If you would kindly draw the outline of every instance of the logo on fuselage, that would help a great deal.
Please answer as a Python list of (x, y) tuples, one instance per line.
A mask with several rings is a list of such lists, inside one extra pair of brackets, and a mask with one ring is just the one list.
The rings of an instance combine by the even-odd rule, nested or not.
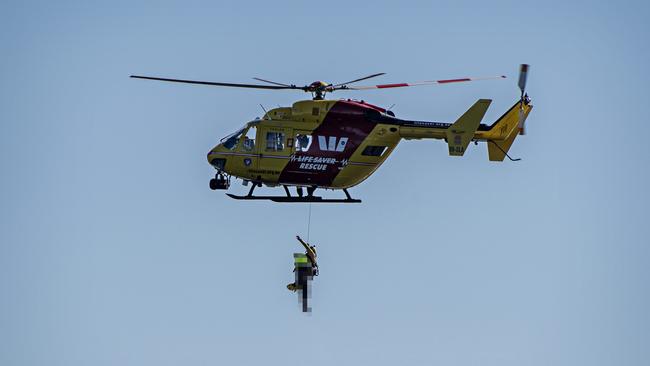
[(342, 137), (338, 138), (335, 136), (318, 136), (319, 147), (321, 151), (333, 151), (340, 152), (344, 151), (346, 144), (347, 146), (348, 137)]
[[(297, 168), (301, 170), (308, 170), (327, 171), (330, 166), (337, 167), (338, 169), (342, 169), (348, 165), (348, 159), (338, 160), (335, 158), (330, 157), (314, 156), (302, 155), (298, 156), (294, 154), (290, 156), (290, 162), (298, 164)], [(336, 166), (340, 163), (340, 166)]]

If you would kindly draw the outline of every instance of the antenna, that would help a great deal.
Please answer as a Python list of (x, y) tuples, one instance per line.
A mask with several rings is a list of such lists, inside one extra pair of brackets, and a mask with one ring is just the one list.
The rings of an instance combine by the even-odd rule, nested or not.
[(395, 105), (394, 102), (391, 106), (386, 109), (385, 113), (390, 116), (395, 117), (395, 113), (392, 110), (392, 109)]

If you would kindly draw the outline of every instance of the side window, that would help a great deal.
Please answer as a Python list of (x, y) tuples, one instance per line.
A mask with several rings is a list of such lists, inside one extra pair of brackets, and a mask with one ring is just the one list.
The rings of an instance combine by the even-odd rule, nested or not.
[(242, 147), (244, 151), (253, 151), (255, 147), (256, 130), (256, 126), (251, 126), (243, 137), (243, 140)]
[(312, 141), (312, 136), (310, 135), (297, 134), (295, 139), (296, 151), (301, 152), (307, 152), (309, 149), (311, 145)]
[(363, 150), (362, 155), (369, 156), (378, 156), (376, 157), (382, 156), (385, 151), (387, 147), (385, 146), (368, 146)]
[(284, 149), (284, 133), (278, 132), (267, 132), (266, 137), (266, 150), (276, 151), (280, 151)]

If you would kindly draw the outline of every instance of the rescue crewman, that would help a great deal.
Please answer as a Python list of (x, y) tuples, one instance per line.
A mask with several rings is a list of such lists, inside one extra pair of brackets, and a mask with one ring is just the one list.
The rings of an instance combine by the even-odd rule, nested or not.
[(316, 259), (317, 255), (316, 251), (316, 247), (305, 242), (298, 236), (296, 236), (296, 239), (304, 246), (306, 251), (305, 253), (307, 256), (311, 264), (312, 268), (314, 271), (314, 275), (317, 276), (318, 274), (318, 265)]
[(316, 260), (316, 248), (303, 241), (298, 235), (297, 238), (301, 244), (305, 247), (306, 251), (305, 253), (294, 253), (294, 264), (295, 282), (287, 285), (288, 289), (294, 292), (300, 290), (302, 293), (302, 304), (303, 312), (309, 312), (308, 301), (309, 290), (308, 285), (313, 278), (313, 276), (318, 276), (318, 266)]

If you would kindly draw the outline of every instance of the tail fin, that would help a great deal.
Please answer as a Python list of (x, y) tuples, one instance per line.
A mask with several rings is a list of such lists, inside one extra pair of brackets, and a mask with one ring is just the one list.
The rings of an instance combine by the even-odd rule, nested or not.
[(519, 133), (519, 122), (521, 118), (527, 118), (533, 106), (527, 102), (522, 104), (519, 100), (493, 124), (489, 128), (484, 136), (488, 142), (488, 155), (490, 161), (503, 161), (506, 156), (509, 149)]
[(510, 136), (504, 140), (488, 140), (488, 153), (490, 161), (503, 161), (509, 149), (513, 143), (515, 139), (519, 134), (519, 129), (514, 129), (516, 130), (511, 131)]
[[(520, 115), (520, 101), (517, 101), (513, 106), (491, 125), (487, 129), (486, 133), (484, 135), (487, 139), (498, 140), (504, 140), (509, 137), (512, 130), (517, 129), (518, 130)], [(522, 107), (524, 112), (523, 117), (526, 118), (532, 109), (532, 105), (528, 103), (524, 103)]]

